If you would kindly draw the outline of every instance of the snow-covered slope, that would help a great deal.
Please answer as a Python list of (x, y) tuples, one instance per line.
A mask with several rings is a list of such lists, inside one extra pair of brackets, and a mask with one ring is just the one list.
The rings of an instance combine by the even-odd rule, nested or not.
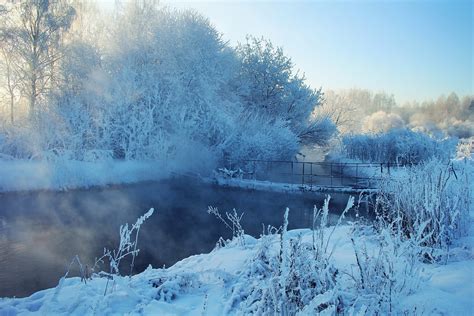
[[(249, 289), (264, 288), (266, 283), (264, 276), (254, 272), (263, 247), (269, 247), (271, 252), (277, 253), (280, 242), (279, 235), (275, 234), (256, 239), (245, 235), (245, 246), (233, 242), (208, 254), (202, 254), (189, 257), (166, 269), (154, 269), (150, 267), (142, 273), (131, 277), (117, 277), (107, 285), (107, 278), (94, 277), (85, 284), (78, 277), (62, 279), (56, 288), (40, 291), (26, 298), (5, 298), (0, 301), (0, 315), (32, 314), (95, 315), (116, 314), (170, 315), (208, 315), (241, 314), (248, 312), (249, 305), (240, 303), (247, 298)], [(410, 311), (420, 314), (469, 315), (474, 311), (472, 297), (473, 291), (474, 259), (471, 237), (460, 241), (459, 248), (452, 251), (453, 255), (451, 262), (446, 265), (423, 264), (423, 275), (428, 277), (417, 291), (394, 303), (394, 312)], [(340, 278), (338, 291), (345, 292), (355, 291), (354, 284), (348, 276), (356, 271), (356, 259), (351, 241), (351, 225), (337, 227), (331, 239), (330, 248), (336, 247), (331, 260), (338, 269)], [(295, 238), (301, 235), (304, 242), (311, 242), (312, 234), (311, 230), (294, 230), (287, 233), (287, 238)], [(357, 236), (356, 243), (367, 237)], [(328, 310), (329, 315), (334, 311)], [(106, 287), (108, 293), (104, 295)], [(327, 232), (333, 229), (328, 227)]]

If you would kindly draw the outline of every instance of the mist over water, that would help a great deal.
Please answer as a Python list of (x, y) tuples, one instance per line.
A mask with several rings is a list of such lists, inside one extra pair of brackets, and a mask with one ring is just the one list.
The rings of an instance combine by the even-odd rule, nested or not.
[[(56, 286), (60, 277), (64, 275), (67, 266), (75, 255), (79, 255), (82, 262), (90, 267), (96, 258), (102, 255), (104, 246), (112, 250), (118, 245), (120, 225), (127, 223), (131, 224), (151, 207), (155, 207), (155, 213), (141, 227), (138, 244), (140, 251), (135, 264), (135, 272), (141, 272), (150, 264), (154, 267), (169, 266), (188, 256), (211, 251), (220, 237), (229, 238), (232, 233), (213, 216), (206, 212), (209, 205), (217, 207), (222, 213), (236, 208), (239, 213), (244, 212), (242, 223), (246, 233), (258, 237), (262, 232), (262, 224), (280, 227), (286, 206), (290, 207), (289, 228), (310, 228), (314, 204), (321, 206), (325, 195), (313, 193), (287, 194), (227, 188), (202, 183), (190, 178), (175, 178), (161, 181), (93, 189), (62, 192), (44, 191), (0, 194), (0, 296), (27, 296), (38, 290)], [(331, 198), (330, 208), (334, 222), (347, 202), (347, 196), (341, 195)], [(123, 273), (129, 273), (128, 262), (122, 262)], [(78, 273), (76, 267), (71, 274)]]

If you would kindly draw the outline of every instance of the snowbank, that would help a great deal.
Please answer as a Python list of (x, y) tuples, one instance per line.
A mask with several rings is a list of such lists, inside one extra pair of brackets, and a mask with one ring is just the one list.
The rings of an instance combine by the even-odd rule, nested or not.
[(372, 189), (360, 189), (349, 187), (337, 186), (328, 186), (300, 184), (281, 183), (275, 182), (247, 179), (231, 178), (217, 177), (213, 179), (208, 178), (203, 180), (211, 183), (215, 183), (221, 186), (228, 187), (235, 187), (239, 188), (257, 190), (277, 192), (289, 192), (293, 193), (312, 192), (319, 192), (323, 193), (327, 192), (336, 193), (352, 193), (357, 194), (361, 192), (368, 193), (375, 192), (378, 190)]
[(34, 190), (60, 190), (125, 183), (131, 183), (150, 180), (158, 180), (170, 174), (170, 169), (164, 162), (144, 161), (116, 161), (112, 160), (93, 162), (67, 160), (51, 161), (17, 160), (0, 160), (0, 192)]
[[(249, 280), (248, 276), (255, 268), (255, 259), (259, 254), (263, 240), (245, 236), (245, 247), (233, 242), (208, 254), (195, 255), (185, 259), (166, 269), (154, 269), (150, 266), (146, 271), (132, 277), (116, 277), (111, 292), (104, 296), (107, 279), (96, 277), (84, 284), (79, 278), (66, 278), (56, 288), (40, 291), (26, 298), (5, 298), (0, 300), (0, 315), (50, 314), (77, 315), (100, 314), (123, 314), (127, 313), (149, 315), (208, 315), (241, 314), (246, 311), (239, 310), (239, 293), (236, 289), (245, 289), (265, 280), (254, 279), (255, 284), (246, 284)], [(459, 246), (464, 257), (453, 258), (448, 265), (423, 264), (424, 275), (429, 277), (418, 291), (396, 303), (395, 312), (410, 311), (420, 314), (469, 315), (474, 311), (472, 296), (473, 292), (474, 258), (472, 251), (472, 242), (467, 246), (463, 240)], [(350, 238), (356, 238), (356, 242), (364, 237), (351, 235), (351, 226), (345, 225), (337, 228), (332, 236), (330, 247), (336, 246), (332, 259), (342, 278), (340, 285), (350, 287), (350, 278), (344, 278), (345, 274), (356, 270), (356, 261)], [(312, 234), (310, 230), (292, 230), (287, 233), (289, 237), (301, 236), (302, 240), (311, 242)], [(277, 252), (279, 243), (279, 235), (272, 235), (265, 242)]]

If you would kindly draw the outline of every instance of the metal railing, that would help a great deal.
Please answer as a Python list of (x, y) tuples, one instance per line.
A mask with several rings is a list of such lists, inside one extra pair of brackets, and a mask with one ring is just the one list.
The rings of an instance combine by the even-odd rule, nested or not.
[(246, 179), (277, 182), (281, 183), (298, 184), (303, 186), (316, 187), (347, 187), (363, 189), (375, 188), (377, 183), (386, 176), (390, 174), (391, 170), (400, 166), (390, 162), (376, 163), (355, 163), (321, 162), (290, 161), (278, 160), (254, 160), (250, 159), (234, 161), (228, 160), (225, 163), (225, 169), (234, 171), (236, 176)]

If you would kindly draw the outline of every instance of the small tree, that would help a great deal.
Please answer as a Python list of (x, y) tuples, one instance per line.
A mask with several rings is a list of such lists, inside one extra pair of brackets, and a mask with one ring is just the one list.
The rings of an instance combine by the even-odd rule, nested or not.
[(18, 65), (18, 56), (14, 55), (13, 45), (11, 45), (14, 40), (11, 33), (7, 31), (7, 27), (11, 22), (11, 18), (10, 16), (11, 10), (5, 6), (0, 6), (0, 16), (1, 20), (0, 29), (0, 68), (4, 75), (4, 89), (8, 95), (10, 112), (10, 120), (12, 124), (14, 120), (14, 115), (15, 99), (18, 94), (18, 90), (20, 77), (18, 71), (15, 66)]

